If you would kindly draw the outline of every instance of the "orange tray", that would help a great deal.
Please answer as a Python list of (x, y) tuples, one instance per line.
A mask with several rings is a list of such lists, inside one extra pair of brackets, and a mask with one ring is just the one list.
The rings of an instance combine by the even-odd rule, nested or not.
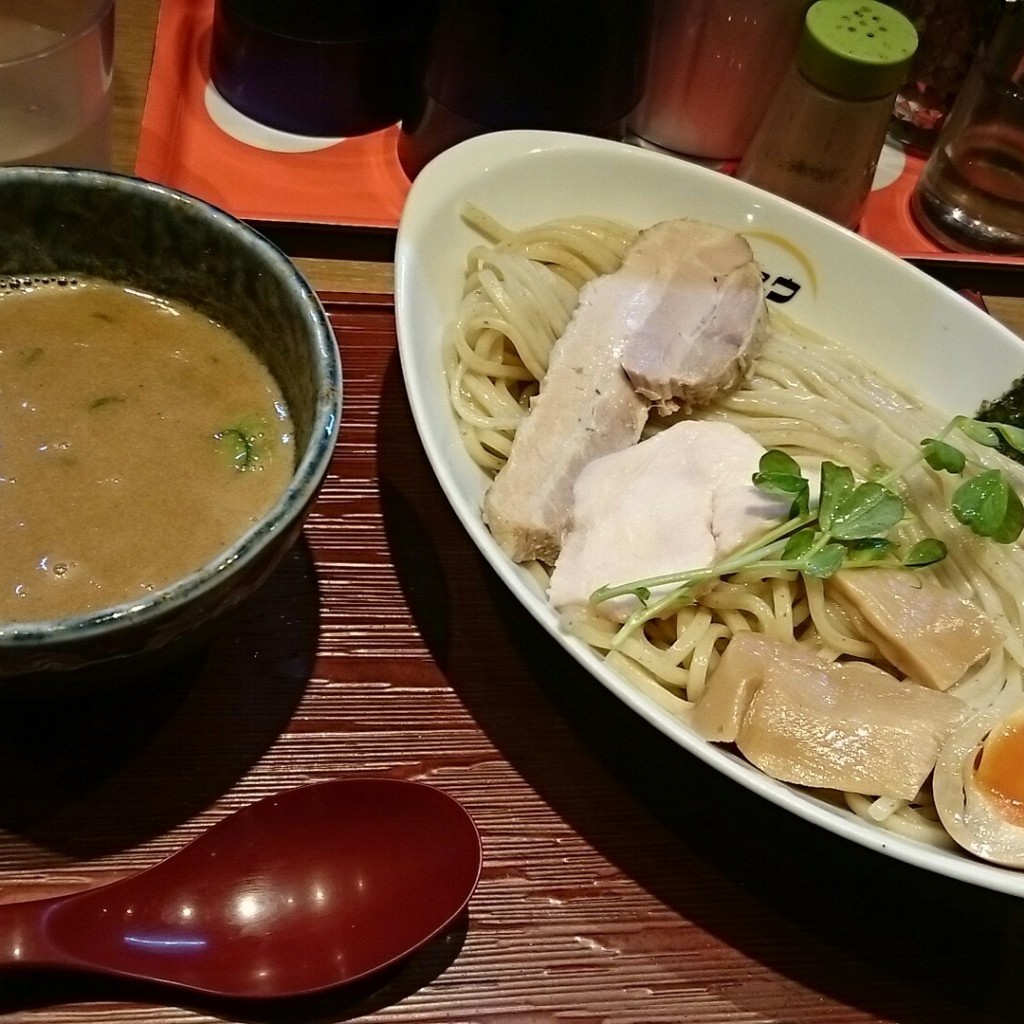
[[(338, 140), (321, 140), (283, 135), (250, 121), (228, 107), (209, 83), (209, 52), (214, 0), (162, 0), (157, 31), (153, 65), (144, 112), (135, 173), (204, 198), (242, 218), (266, 225), (300, 225), (394, 230), (410, 184), (396, 156), (397, 125), (369, 135)], [(888, 142), (881, 157), (873, 191), (859, 230), (867, 238), (941, 276), (955, 276), (959, 285), (971, 286), (979, 273), (1000, 273), (1004, 291), (1007, 273), (1024, 281), (1024, 258), (953, 254), (941, 249), (916, 227), (908, 202), (923, 165), (922, 159)], [(311, 151), (275, 152), (270, 146), (297, 146)]]
[[(338, 140), (308, 140), (267, 129), (233, 112), (210, 85), (209, 54), (214, 0), (164, 0), (160, 9), (152, 70), (145, 104), (135, 170), (138, 176), (163, 183), (207, 200), (246, 220), (394, 229), (410, 184), (398, 161), (395, 147), (397, 126), (366, 135)], [(308, 150), (288, 152), (270, 147), (297, 147)]]

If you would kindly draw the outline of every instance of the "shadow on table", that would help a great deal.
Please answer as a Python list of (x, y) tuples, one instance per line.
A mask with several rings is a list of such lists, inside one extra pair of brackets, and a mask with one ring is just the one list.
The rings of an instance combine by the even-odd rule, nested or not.
[[(1024, 905), (1019, 900), (951, 881), (861, 848), (769, 804), (692, 757), (626, 707), (588, 674), (526, 613), (482, 559), (445, 501), (418, 443), (395, 362), (385, 379), (379, 442), (382, 501), (393, 557), (414, 618), (438, 663), (480, 727), (536, 792), (601, 854), (681, 916), (756, 961), (828, 998), (904, 1024), (934, 1024), (935, 1020), (1004, 1021), (1019, 1016), (1018, 978), (1024, 973)], [(742, 1012), (765, 1013), (763, 987), (737, 977), (726, 995)]]
[(54, 855), (79, 859), (97, 857), (128, 848), (171, 829), (207, 807), (244, 776), (286, 726), (307, 685), (316, 652), (318, 601), (316, 574), (308, 548), (301, 540), (286, 556), (263, 588), (230, 614), (205, 648), (161, 669), (106, 685), (70, 686), (38, 696), (21, 694), (0, 696), (0, 827), (16, 835), (0, 838), (0, 862), (5, 867), (28, 868), (54, 862)]

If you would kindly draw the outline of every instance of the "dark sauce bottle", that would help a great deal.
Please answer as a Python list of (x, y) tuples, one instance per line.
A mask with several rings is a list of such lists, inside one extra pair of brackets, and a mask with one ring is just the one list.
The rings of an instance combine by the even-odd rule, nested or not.
[(470, 137), (494, 130), (524, 128), (568, 131), (616, 139), (624, 138), (627, 118), (642, 98), (650, 18), (649, 0), (517, 0), (513, 3), (484, 0), (441, 0), (425, 49), (421, 86), (408, 116), (402, 122), (397, 153), (410, 179), (436, 154)]
[(326, 0), (216, 0), (210, 53), (212, 81), (223, 97), (238, 110), (258, 122), (283, 131), (312, 136), (346, 136), (364, 134), (394, 124), (406, 114), (414, 87), (418, 87), (421, 49), (434, 17), (433, 0)]

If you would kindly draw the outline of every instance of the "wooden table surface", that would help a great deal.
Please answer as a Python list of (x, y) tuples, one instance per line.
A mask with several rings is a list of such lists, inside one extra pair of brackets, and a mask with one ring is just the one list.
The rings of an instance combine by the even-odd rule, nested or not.
[[(0, 981), (0, 1019), (31, 1024), (356, 1021), (478, 1024), (645, 1024), (649, 1022), (725, 1022), (729, 1024), (997, 1022), (1020, 1019), (1019, 979), (1024, 971), (1024, 902), (929, 875), (843, 841), (766, 804), (685, 754), (600, 688), (522, 611), (481, 559), (446, 505), (419, 445), (404, 394), (394, 344), (390, 265), (368, 261), (303, 261), (299, 263), (318, 289), (346, 294), (326, 302), (342, 348), (346, 383), (344, 423), (333, 467), (301, 541), (259, 596), (240, 609), (208, 649), (151, 680), (63, 697), (0, 700), (0, 902), (79, 890), (155, 862), (228, 812), (270, 793), (314, 780), (367, 775), (420, 779), (460, 798), (479, 824), (486, 856), (480, 888), (458, 926), (398, 969), (360, 988), (278, 1005), (187, 1000), (161, 989), (42, 974)], [(158, 0), (120, 0), (116, 80), (117, 167), (130, 172), (146, 85)], [(989, 305), (1006, 321), (1023, 328), (1022, 300), (993, 298)]]

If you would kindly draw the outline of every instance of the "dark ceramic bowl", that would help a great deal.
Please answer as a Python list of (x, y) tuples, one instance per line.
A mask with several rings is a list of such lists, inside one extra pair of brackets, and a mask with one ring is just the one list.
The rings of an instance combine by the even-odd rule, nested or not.
[(108, 668), (117, 675), (183, 648), (262, 583), (297, 536), (325, 474), (336, 441), (341, 411), (341, 367), (337, 347), (323, 308), (300, 273), (280, 251), (246, 225), (206, 203), (157, 184), (103, 172), (24, 167), (0, 169), (0, 276), (90, 275), (128, 284), (189, 304), (235, 331), (266, 364), (282, 388), (295, 424), (297, 464), (290, 486), (266, 515), (219, 558), (172, 585), (141, 600), (90, 614), (43, 622), (0, 624), (0, 675), (2, 679)]

